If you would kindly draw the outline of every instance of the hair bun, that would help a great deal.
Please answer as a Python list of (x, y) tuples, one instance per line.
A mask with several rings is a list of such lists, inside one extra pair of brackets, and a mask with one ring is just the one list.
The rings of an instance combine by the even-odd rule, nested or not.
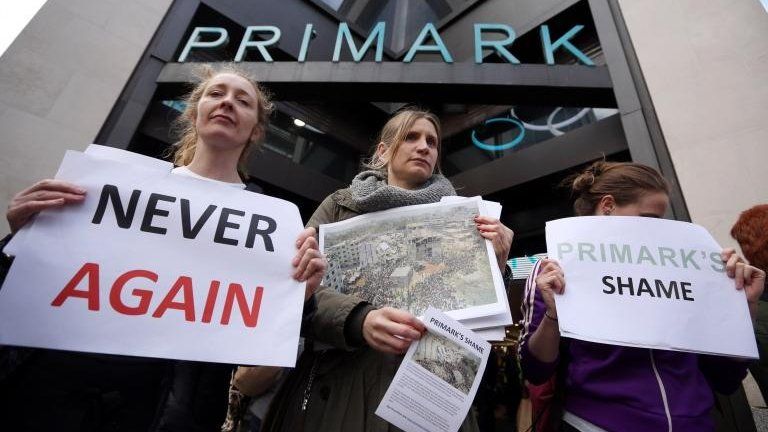
[(572, 191), (578, 193), (589, 190), (590, 186), (594, 184), (595, 178), (594, 174), (589, 171), (585, 171), (580, 174), (573, 179), (571, 186)]
[(581, 193), (589, 190), (594, 183), (596, 179), (610, 167), (610, 163), (600, 160), (587, 167), (584, 171), (574, 177), (571, 184), (572, 191), (576, 193)]
[(580, 193), (588, 191), (591, 186), (595, 183), (595, 179), (603, 172), (602, 161), (599, 161), (592, 164), (579, 174), (576, 175), (571, 182), (571, 189), (573, 192)]

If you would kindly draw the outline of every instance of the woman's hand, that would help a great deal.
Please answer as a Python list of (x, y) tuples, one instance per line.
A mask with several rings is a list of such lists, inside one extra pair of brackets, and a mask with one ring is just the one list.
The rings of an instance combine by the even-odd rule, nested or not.
[(293, 259), (292, 264), (295, 269), (293, 276), (294, 279), (300, 282), (306, 282), (305, 293), (305, 301), (311, 297), (319, 286), (324, 276), (327, 266), (327, 262), (323, 254), (319, 251), (319, 247), (315, 235), (315, 228), (310, 227), (303, 230), (299, 235), (296, 241), (297, 253)]
[(751, 265), (732, 248), (726, 248), (721, 253), (722, 260), (726, 263), (726, 274), (735, 280), (736, 289), (740, 290), (744, 288), (750, 310), (753, 320), (755, 317), (757, 303), (764, 290), (766, 278), (766, 272)]
[(9, 204), (6, 216), (12, 233), (16, 232), (20, 229), (36, 214), (45, 209), (59, 207), (67, 204), (83, 202), (85, 196), (86, 190), (71, 183), (59, 180), (47, 179), (39, 182), (15, 195)]
[(370, 347), (382, 352), (394, 354), (404, 354), (414, 340), (418, 340), (426, 330), (425, 326), (418, 319), (408, 312), (390, 307), (385, 307), (371, 311), (367, 314), (363, 324), (363, 337)]
[(532, 354), (541, 361), (549, 363), (554, 362), (559, 356), (560, 333), (557, 321), (557, 311), (554, 296), (563, 294), (565, 286), (564, 274), (557, 261), (550, 259), (542, 259), (539, 272), (535, 279), (536, 288), (541, 293), (547, 309), (538, 327), (529, 340), (529, 348)]
[(547, 308), (546, 314), (553, 319), (557, 319), (557, 313), (554, 295), (559, 295), (563, 294), (565, 286), (564, 274), (557, 261), (550, 259), (543, 259), (540, 268), (541, 269), (535, 280), (536, 287), (541, 293)]
[(492, 243), (499, 267), (502, 273), (504, 272), (509, 253), (514, 236), (514, 232), (503, 224), (497, 219), (485, 216), (477, 215), (474, 219), (477, 228), (481, 236), (491, 241)]
[(239, 391), (247, 396), (253, 397), (257, 397), (267, 392), (279, 379), (281, 375), (282, 367), (268, 366), (238, 366), (235, 372), (234, 377), (233, 384)]

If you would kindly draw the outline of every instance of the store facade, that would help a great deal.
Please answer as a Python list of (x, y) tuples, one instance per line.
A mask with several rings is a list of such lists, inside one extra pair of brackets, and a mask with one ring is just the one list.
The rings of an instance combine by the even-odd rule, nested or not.
[[(375, 141), (375, 134), (390, 114), (405, 104), (416, 104), (434, 111), (443, 120), (444, 142), (443, 170), (463, 195), (481, 195), (504, 204), (503, 221), (517, 232), (512, 251), (520, 276), (531, 270), (527, 256), (544, 251), (544, 221), (571, 215), (568, 192), (556, 186), (573, 171), (598, 158), (638, 161), (658, 168), (672, 184), (670, 217), (697, 222), (708, 228), (723, 245), (733, 245), (727, 231), (743, 208), (767, 201), (768, 127), (763, 120), (768, 113), (768, 30), (765, 12), (757, 1), (613, 0), (289, 0), (275, 1), (189, 0), (49, 0), (0, 61), (0, 198), (4, 207), (15, 193), (41, 178), (53, 176), (64, 152), (94, 142), (160, 157), (173, 141), (169, 125), (183, 106), (179, 101), (193, 77), (194, 63), (241, 61), (273, 94), (278, 107), (261, 152), (255, 153), (248, 167), (250, 179), (270, 194), (297, 202), (305, 219), (328, 193), (347, 184)], [(750, 418), (744, 410), (733, 417)]]
[(444, 133), (442, 169), (464, 195), (481, 195), (504, 204), (503, 221), (516, 230), (515, 255), (528, 255), (544, 251), (543, 229), (545, 220), (570, 215), (567, 192), (555, 186), (574, 169), (603, 156), (609, 159), (639, 161), (659, 168), (673, 183), (672, 217), (685, 220), (688, 216), (652, 107), (643, 108), (643, 88), (631, 50), (622, 39), (620, 17), (610, 1), (552, 1), (520, 6), (501, 1), (441, 1), (419, 2), (331, 1), (235, 2), (210, 0), (173, 2), (95, 141), (159, 157), (174, 140), (168, 123), (184, 108), (180, 99), (194, 77), (195, 65), (200, 62), (230, 62), (235, 60), (258, 77), (273, 95), (278, 106), (263, 146), (250, 161), (248, 175), (267, 192), (297, 202), (306, 218), (326, 195), (348, 184), (374, 143), (376, 133), (390, 114), (404, 105), (413, 104), (430, 109), (442, 118)]

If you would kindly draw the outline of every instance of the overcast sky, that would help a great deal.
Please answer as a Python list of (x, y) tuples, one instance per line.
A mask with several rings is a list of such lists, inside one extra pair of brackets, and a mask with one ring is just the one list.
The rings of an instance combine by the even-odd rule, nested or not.
[(0, 31), (0, 55), (4, 54), (8, 47), (45, 2), (45, 0), (0, 0)]

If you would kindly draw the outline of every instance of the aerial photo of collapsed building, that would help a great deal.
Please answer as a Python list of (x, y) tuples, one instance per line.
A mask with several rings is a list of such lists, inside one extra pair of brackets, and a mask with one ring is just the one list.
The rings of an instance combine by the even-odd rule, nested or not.
[(403, 208), (385, 218), (351, 220), (339, 230), (327, 230), (324, 234), (324, 249), (329, 265), (323, 284), (344, 293), (356, 295), (378, 306), (391, 306), (407, 310), (418, 315), (430, 305), (445, 311), (457, 310), (497, 302), (490, 266), (496, 263), (488, 258), (485, 241), (478, 233), (472, 218), (478, 213), (477, 202), (467, 202), (428, 208)]
[(458, 344), (444, 337), (433, 332), (429, 332), (420, 339), (412, 359), (417, 363), (455, 388), (466, 394), (470, 391), (481, 362), (480, 357)]

